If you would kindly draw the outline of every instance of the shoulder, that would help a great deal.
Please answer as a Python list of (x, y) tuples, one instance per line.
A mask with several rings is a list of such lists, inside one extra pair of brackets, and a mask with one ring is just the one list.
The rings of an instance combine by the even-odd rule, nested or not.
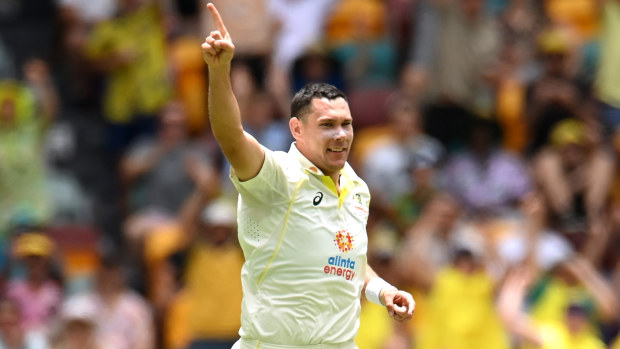
[(343, 172), (347, 177), (360, 186), (367, 192), (369, 192), (369, 190), (368, 186), (365, 181), (361, 178), (349, 164), (349, 162), (345, 163), (345, 167), (343, 168)]

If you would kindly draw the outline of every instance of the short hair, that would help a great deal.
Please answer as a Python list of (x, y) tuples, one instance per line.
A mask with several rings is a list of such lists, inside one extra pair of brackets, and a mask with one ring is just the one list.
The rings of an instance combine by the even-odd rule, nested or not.
[(329, 100), (333, 100), (338, 98), (342, 98), (347, 101), (345, 94), (338, 88), (330, 84), (313, 82), (307, 84), (298, 91), (293, 98), (291, 104), (291, 118), (294, 117), (301, 118), (308, 114), (312, 100), (316, 98), (326, 98)]

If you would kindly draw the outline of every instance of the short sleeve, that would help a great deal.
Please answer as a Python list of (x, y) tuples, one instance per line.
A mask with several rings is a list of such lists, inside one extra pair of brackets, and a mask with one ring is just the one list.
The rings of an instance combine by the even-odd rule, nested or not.
[(289, 188), (289, 178), (287, 178), (287, 161), (288, 154), (283, 152), (275, 152), (263, 147), (265, 154), (265, 158), (262, 166), (257, 176), (245, 181), (240, 181), (232, 169), (230, 176), (233, 183), (243, 200), (251, 201), (257, 204), (272, 205), (289, 199), (291, 194)]

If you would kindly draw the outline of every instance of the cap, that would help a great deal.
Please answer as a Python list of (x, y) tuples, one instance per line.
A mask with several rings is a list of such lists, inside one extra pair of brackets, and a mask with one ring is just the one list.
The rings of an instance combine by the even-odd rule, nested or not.
[[(574, 254), (574, 250), (568, 241), (560, 235), (549, 231), (545, 231), (540, 235), (536, 244), (536, 249), (535, 253), (537, 265), (543, 270), (547, 271), (553, 268), (557, 265), (567, 260)], [(501, 258), (511, 265), (515, 265), (520, 263), (526, 258), (528, 245), (526, 239), (522, 234), (517, 233), (500, 240), (497, 251)]]
[(408, 161), (408, 166), (410, 170), (416, 170), (435, 167), (439, 162), (440, 153), (439, 155), (438, 152), (426, 151), (420, 151), (410, 155)]
[(585, 124), (578, 120), (573, 118), (569, 118), (561, 121), (556, 124), (553, 128), (550, 136), (552, 144), (556, 146), (563, 146), (571, 144), (584, 145), (587, 141), (585, 129)]
[(202, 219), (205, 224), (216, 225), (234, 226), (236, 223), (236, 208), (233, 202), (225, 198), (218, 198), (211, 202), (204, 210), (202, 214)]
[(63, 321), (67, 322), (72, 321), (80, 321), (92, 323), (95, 323), (97, 318), (97, 310), (95, 304), (86, 296), (77, 296), (69, 299), (62, 304), (60, 311), (60, 317)]
[(41, 233), (37, 232), (30, 232), (19, 235), (15, 243), (15, 251), (16, 255), (20, 257), (31, 256), (50, 256), (54, 249), (54, 244), (50, 238)]
[(568, 39), (566, 35), (556, 29), (549, 29), (540, 33), (537, 39), (538, 47), (541, 53), (548, 54), (563, 54), (568, 53), (570, 48), (570, 44)]

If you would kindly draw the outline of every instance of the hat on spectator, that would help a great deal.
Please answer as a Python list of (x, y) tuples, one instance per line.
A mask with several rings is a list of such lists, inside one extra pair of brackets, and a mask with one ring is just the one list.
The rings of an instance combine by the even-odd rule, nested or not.
[(79, 321), (92, 324), (96, 323), (97, 313), (95, 305), (89, 297), (85, 296), (77, 296), (77, 297), (69, 299), (62, 304), (60, 311), (60, 319), (65, 322), (75, 321)]
[(202, 219), (205, 224), (215, 225), (234, 226), (236, 223), (236, 207), (233, 202), (225, 198), (217, 198), (208, 205), (207, 206), (202, 213)]
[(556, 146), (563, 146), (571, 144), (580, 145), (584, 145), (587, 141), (584, 123), (574, 118), (570, 118), (558, 122), (553, 128), (550, 135), (551, 143)]
[(15, 242), (15, 254), (20, 257), (31, 256), (50, 256), (54, 249), (54, 244), (50, 238), (46, 236), (42, 233), (36, 232), (28, 232), (18, 236)]
[[(537, 265), (543, 270), (549, 270), (560, 263), (569, 259), (574, 253), (573, 249), (567, 240), (555, 233), (549, 232), (545, 232), (537, 239), (535, 255)], [(528, 244), (523, 235), (517, 233), (500, 241), (497, 250), (500, 257), (511, 265), (516, 265), (523, 262), (526, 257), (527, 253)]]
[(433, 168), (439, 163), (441, 154), (437, 151), (434, 151), (429, 149), (413, 152), (408, 158), (408, 168), (411, 170), (418, 170), (428, 168)]
[(537, 38), (538, 49), (544, 54), (565, 54), (569, 52), (570, 48), (570, 43), (568, 37), (563, 33), (556, 29), (548, 29), (540, 33)]

